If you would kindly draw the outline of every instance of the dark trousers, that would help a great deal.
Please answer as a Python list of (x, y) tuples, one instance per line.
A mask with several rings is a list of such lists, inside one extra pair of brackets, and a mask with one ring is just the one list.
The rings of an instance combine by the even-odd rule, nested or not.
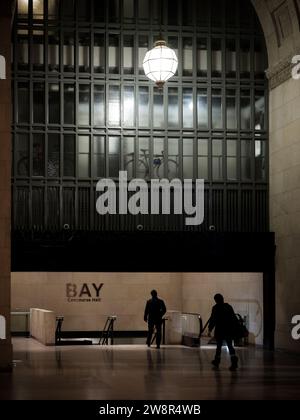
[(233, 342), (232, 338), (217, 338), (216, 359), (221, 357), (222, 346), (224, 340), (225, 341), (229, 351), (230, 355), (230, 356), (234, 356), (236, 354), (233, 346)]
[(162, 326), (162, 321), (160, 320), (149, 320), (148, 323), (148, 328), (147, 345), (150, 345), (151, 343), (154, 330), (154, 326), (156, 329), (156, 344), (159, 348), (161, 342)]

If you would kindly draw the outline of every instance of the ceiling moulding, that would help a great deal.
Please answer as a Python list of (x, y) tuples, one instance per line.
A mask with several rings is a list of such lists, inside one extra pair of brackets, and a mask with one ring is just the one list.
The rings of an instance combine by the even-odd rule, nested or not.
[(291, 78), (292, 78), (292, 68), (293, 68), (295, 64), (292, 64), (292, 58), (295, 56), (300, 54), (300, 46), (299, 44), (298, 48), (295, 48), (295, 52), (279, 62), (279, 63), (274, 66), (270, 68), (266, 71), (267, 78), (269, 79), (269, 86), (270, 90), (274, 89), (285, 82)]

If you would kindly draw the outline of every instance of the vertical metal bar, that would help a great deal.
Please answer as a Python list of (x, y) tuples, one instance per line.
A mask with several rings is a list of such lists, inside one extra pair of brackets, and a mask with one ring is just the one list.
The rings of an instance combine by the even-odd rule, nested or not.
[[(105, 74), (94, 74), (94, 47), (95, 19), (94, 2), (92, 2), (91, 15), (87, 22), (79, 22), (78, 10), (74, 10), (75, 16), (65, 22), (60, 15), (55, 21), (49, 20), (48, 0), (45, 0), (44, 19), (45, 36), (44, 51), (44, 68), (43, 73), (34, 67), (34, 39), (38, 28), (37, 23), (33, 18), (33, 0), (29, 0), (28, 31), (29, 72), (18, 69), (16, 47), (14, 52), (13, 75), (14, 91), (14, 116), (13, 133), (16, 137), (20, 131), (29, 134), (29, 180), (30, 190), (28, 205), (30, 209), (29, 219), (31, 225), (33, 216), (32, 207), (33, 160), (33, 133), (38, 132), (33, 128), (38, 128), (45, 136), (45, 183), (40, 187), (44, 189), (45, 204), (48, 200), (47, 161), (49, 146), (49, 83), (60, 83), (60, 120), (58, 129), (60, 134), (60, 170), (59, 183), (61, 191), (64, 184), (64, 165), (63, 138), (66, 128), (68, 133), (76, 135), (76, 175), (72, 179), (72, 187), (78, 184), (78, 127), (79, 85), (84, 81), (91, 83), (90, 98), (90, 121), (88, 126), (90, 139), (90, 168), (93, 169), (93, 137), (95, 130), (93, 110), (94, 100), (94, 84), (96, 80), (106, 80), (106, 111), (108, 107), (108, 99), (109, 83), (114, 82), (121, 86), (121, 125), (112, 132), (106, 115), (105, 126), (96, 130), (97, 134), (106, 136), (106, 172), (108, 176), (109, 149), (108, 144), (109, 134), (120, 137), (122, 151), (124, 136), (135, 136), (135, 152), (136, 166), (138, 162), (138, 138), (149, 137), (150, 153), (153, 148), (153, 138), (163, 136), (166, 160), (165, 175), (167, 171), (168, 147), (168, 136), (178, 138), (180, 146), (180, 168), (182, 172), (182, 137), (194, 137), (194, 177), (197, 177), (197, 139), (204, 136), (209, 139), (209, 188), (211, 189), (216, 185), (212, 177), (212, 140), (214, 136), (212, 129), (211, 88), (222, 88), (223, 121), (224, 125), (218, 134), (223, 134), (224, 147), (223, 152), (223, 172), (222, 186), (218, 182), (218, 188), (223, 188), (225, 225), (229, 217), (226, 213), (229, 208), (227, 198), (230, 187), (238, 194), (239, 220), (239, 229), (241, 229), (241, 199), (242, 189), (252, 192), (252, 229), (256, 230), (255, 222), (258, 216), (263, 220), (265, 210), (259, 194), (268, 193), (268, 182), (254, 179), (255, 159), (255, 129), (254, 125), (255, 88), (267, 89), (267, 82), (255, 79), (254, 54), (254, 38), (258, 37), (252, 24), (251, 32), (242, 28), (238, 15), (238, 7), (234, 12), (238, 18), (236, 31), (229, 39), (235, 39), (237, 52), (237, 73), (235, 79), (228, 81), (226, 77), (226, 43), (227, 33), (224, 24), (225, 11), (223, 2), (222, 24), (220, 29), (212, 27), (212, 16), (211, 3), (209, 3), (209, 26), (197, 27), (194, 15), (192, 26), (179, 27), (179, 57), (183, 57), (182, 40), (184, 36), (193, 38), (193, 75), (182, 77), (182, 62), (179, 63), (179, 76), (169, 81), (168, 86), (177, 86), (179, 90), (179, 104), (180, 126), (178, 131), (169, 129), (167, 121), (168, 109), (167, 87), (165, 87), (164, 109), (165, 123), (163, 130), (157, 130), (153, 123), (153, 84), (138, 74), (138, 35), (147, 32), (150, 38), (157, 34), (159, 25), (141, 24), (137, 18), (134, 23), (124, 23), (124, 6), (120, 8), (122, 17), (119, 24), (109, 22), (108, 7), (105, 7), (105, 23), (97, 26), (105, 29)], [(226, 177), (227, 160), (226, 143), (229, 133), (226, 128), (226, 88), (236, 89), (238, 125), (236, 133), (238, 164), (238, 181), (233, 185)], [(197, 101), (196, 88), (202, 83), (208, 88), (209, 129), (204, 131), (197, 128)], [(123, 125), (124, 105), (124, 83), (135, 85), (135, 127), (131, 130)], [(149, 107), (149, 130), (138, 127), (138, 88), (143, 83), (150, 88)], [(34, 83), (38, 81), (45, 84), (45, 125), (36, 125), (33, 116), (34, 104), (33, 91)], [(241, 134), (248, 134), (242, 138), (251, 139), (252, 147), (251, 161), (253, 178), (251, 184), (241, 179)], [(194, 128), (183, 130), (182, 111), (182, 87), (193, 87), (193, 101), (195, 105), (193, 110)], [(64, 122), (64, 82), (75, 83), (75, 123), (67, 127)], [(65, 73), (63, 63), (63, 29), (75, 33), (74, 58), (75, 71)], [(250, 89), (251, 93), (251, 130), (242, 132), (240, 121), (240, 88)], [(91, 29), (89, 48), (90, 71), (81, 75), (79, 71), (79, 31), (86, 34), (88, 25)], [(251, 43), (250, 59), (251, 59), (250, 80), (240, 78), (240, 32), (238, 28), (242, 30), (244, 39), (250, 39)], [(197, 37), (206, 37), (208, 41), (208, 76), (204, 79), (197, 78)], [(18, 123), (18, 83), (23, 81), (29, 84), (29, 123)], [(223, 64), (221, 78), (216, 79), (211, 77), (211, 37), (221, 38), (222, 46), (222, 60)], [(124, 76), (123, 71), (123, 60), (122, 49), (125, 34), (134, 35), (134, 74)], [(59, 72), (55, 76), (49, 72), (49, 30), (59, 32)], [(118, 75), (109, 74), (109, 32), (119, 36), (119, 55), (120, 71)], [(168, 5), (173, 3), (164, 1), (159, 4), (163, 17), (159, 22), (165, 36), (174, 36), (174, 28), (168, 25)], [(13, 179), (14, 191), (23, 181), (16, 175), (17, 153), (15, 146)], [(16, 18), (16, 23), (13, 28), (13, 39), (16, 46), (18, 30), (24, 28), (24, 24)], [(91, 214), (93, 205), (94, 173), (89, 175)], [(178, 21), (182, 22), (182, 4), (178, 2)], [(268, 134), (267, 128), (258, 139), (264, 141)], [(135, 2), (135, 16), (138, 16), (138, 2)], [(47, 206), (45, 206), (45, 224), (48, 219)], [(61, 200), (60, 216), (62, 221), (63, 209)], [(266, 140), (266, 152), (268, 157), (269, 146)], [(121, 151), (121, 169), (124, 157)], [(268, 100), (266, 96), (266, 110), (268, 110)], [(268, 220), (264, 220), (264, 224), (268, 225)], [(269, 169), (267, 164), (266, 175)], [(266, 124), (268, 116), (266, 111)]]

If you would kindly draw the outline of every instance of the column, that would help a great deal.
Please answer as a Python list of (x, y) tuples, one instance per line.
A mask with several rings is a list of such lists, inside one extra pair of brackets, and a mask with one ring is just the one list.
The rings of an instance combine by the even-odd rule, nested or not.
[(11, 58), (11, 36), (12, 2), (7, 0), (2, 0), (0, 11), (0, 55), (4, 57), (6, 64), (6, 79), (0, 79), (0, 371), (9, 371), (12, 367), (12, 348), (10, 330), (10, 248), (11, 186), (11, 86), (11, 72), (10, 68)]

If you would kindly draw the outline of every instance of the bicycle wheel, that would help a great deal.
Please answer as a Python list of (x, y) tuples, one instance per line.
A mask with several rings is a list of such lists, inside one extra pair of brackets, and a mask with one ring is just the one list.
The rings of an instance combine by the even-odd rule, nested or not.
[(150, 174), (149, 173), (149, 168), (147, 164), (142, 160), (141, 159), (138, 161), (136, 173), (136, 178), (139, 179), (148, 179)]
[[(171, 180), (177, 178), (179, 174), (178, 171), (178, 165), (176, 161), (171, 159), (170, 158), (167, 162), (167, 179)], [(158, 178), (161, 179), (165, 178), (165, 166), (164, 161), (159, 167), (158, 165), (157, 172)]]
[(134, 160), (130, 160), (125, 166), (125, 170), (126, 170), (128, 175), (128, 179), (136, 178), (141, 179), (146, 179), (149, 175), (149, 171), (147, 165), (143, 160), (139, 160), (138, 162), (136, 172), (135, 169), (135, 162)]
[(133, 159), (129, 161), (125, 164), (125, 171), (127, 171), (127, 175), (128, 179), (130, 179), (134, 178), (134, 161)]

